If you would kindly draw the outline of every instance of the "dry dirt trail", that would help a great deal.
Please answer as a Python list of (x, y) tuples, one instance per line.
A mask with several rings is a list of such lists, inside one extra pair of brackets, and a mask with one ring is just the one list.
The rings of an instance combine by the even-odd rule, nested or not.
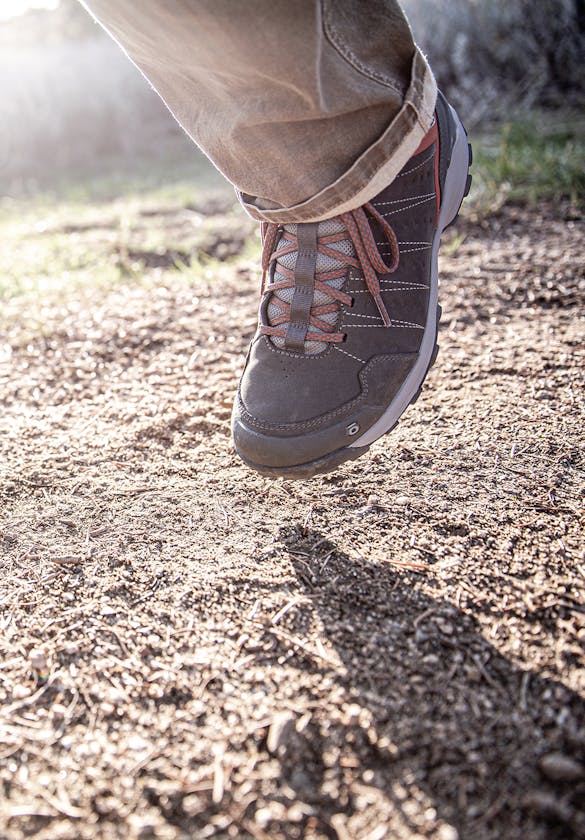
[(255, 317), (259, 280), (247, 261), (236, 262), (218, 279), (190, 281), (162, 267), (157, 288), (136, 284), (97, 292), (92, 308), (72, 297), (46, 305), (44, 335), (22, 336), (18, 298), (10, 304), (14, 328), (0, 336), (0, 837), (6, 840), (80, 838), (338, 838), (342, 840), (556, 840), (585, 837), (585, 562), (583, 536), (583, 325), (585, 225), (546, 205), (536, 212), (510, 207), (482, 224), (463, 221), (456, 234), (466, 237), (442, 262), (441, 352), (418, 402), (366, 458), (310, 483), (274, 482), (248, 472), (231, 451), (228, 426), (232, 396)]

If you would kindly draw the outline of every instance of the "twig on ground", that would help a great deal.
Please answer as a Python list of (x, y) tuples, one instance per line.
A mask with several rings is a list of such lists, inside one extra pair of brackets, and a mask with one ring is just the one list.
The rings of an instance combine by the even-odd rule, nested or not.
[(61, 556), (53, 556), (46, 558), (51, 562), (60, 565), (64, 565), (69, 566), (78, 565), (83, 562), (87, 558), (81, 555), (63, 555)]
[(531, 675), (529, 671), (525, 671), (522, 676), (521, 680), (520, 691), (520, 696), (519, 703), (520, 707), (523, 711), (527, 711), (527, 696)]
[(297, 605), (305, 600), (305, 596), (297, 596), (292, 599), (283, 607), (271, 617), (271, 623), (274, 625), (278, 624), (281, 619), (292, 609)]
[(331, 667), (339, 670), (339, 663), (334, 661), (326, 655), (325, 656), (311, 649), (303, 640), (261, 620), (251, 619), (252, 623), (280, 639), (289, 643), (302, 650), (308, 657), (324, 662)]
[(216, 805), (221, 803), (224, 795), (225, 785), (225, 773), (223, 763), (224, 752), (223, 748), (218, 747), (215, 752), (213, 771), (213, 779), (212, 800)]

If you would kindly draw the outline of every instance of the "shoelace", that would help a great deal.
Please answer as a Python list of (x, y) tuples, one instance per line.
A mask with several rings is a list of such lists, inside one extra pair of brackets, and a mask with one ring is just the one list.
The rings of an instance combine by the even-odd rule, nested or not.
[[(353, 300), (351, 296), (326, 284), (327, 281), (342, 279), (346, 274), (346, 265), (362, 270), (368, 290), (376, 304), (385, 326), (390, 328), (391, 320), (382, 298), (378, 274), (391, 274), (397, 269), (399, 262), (399, 250), (397, 238), (391, 226), (370, 202), (361, 207), (334, 217), (342, 222), (347, 232), (342, 231), (318, 237), (317, 252), (346, 264), (331, 271), (314, 272), (314, 290), (324, 292), (333, 302), (311, 306), (310, 325), (321, 332), (308, 331), (304, 341), (340, 343), (345, 339), (345, 334), (334, 332), (335, 326), (323, 320), (321, 316), (338, 311), (340, 304), (352, 305)], [(295, 284), (294, 271), (279, 263), (278, 272), (284, 279), (266, 284), (272, 263), (286, 255), (299, 250), (297, 236), (287, 230), (286, 235), (289, 244), (275, 251), (283, 226), (271, 223), (262, 223), (263, 248), (262, 257), (262, 294), (272, 294), (279, 290), (293, 288)], [(272, 325), (260, 325), (260, 334), (286, 338), (286, 327), (279, 326), (290, 321), (291, 304), (272, 296), (272, 302), (280, 310), (280, 314), (272, 318)], [(368, 220), (367, 213), (377, 222), (390, 246), (391, 265), (387, 265), (380, 254)], [(328, 246), (347, 239), (348, 235), (355, 249), (356, 258)]]

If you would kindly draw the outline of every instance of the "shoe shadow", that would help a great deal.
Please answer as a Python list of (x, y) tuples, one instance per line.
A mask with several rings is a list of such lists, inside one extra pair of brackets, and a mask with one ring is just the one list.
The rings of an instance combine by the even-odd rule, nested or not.
[(292, 633), (306, 633), (308, 624), (318, 624), (319, 635), (330, 643), (322, 653), (339, 659), (338, 674), (333, 681), (327, 664), (304, 659), (301, 667), (322, 670), (321, 689), (313, 698), (311, 718), (302, 720), (295, 741), (280, 755), (283, 779), (301, 802), (308, 803), (321, 831), (344, 840), (429, 837), (445, 840), (524, 838), (548, 840), (585, 836), (585, 778), (578, 774), (585, 756), (585, 708), (581, 697), (561, 683), (523, 669), (499, 653), (481, 632), (477, 620), (453, 604), (423, 593), (414, 576), (382, 563), (351, 559), (320, 533), (297, 525), (281, 529), (279, 541), (287, 552), (308, 605), (287, 625)]

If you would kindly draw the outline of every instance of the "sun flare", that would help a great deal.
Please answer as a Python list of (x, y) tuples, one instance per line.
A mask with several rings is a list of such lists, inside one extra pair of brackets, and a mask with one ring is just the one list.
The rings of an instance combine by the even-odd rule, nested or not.
[(31, 9), (46, 9), (53, 10), (58, 7), (60, 0), (0, 0), (0, 20), (5, 20), (22, 15)]

